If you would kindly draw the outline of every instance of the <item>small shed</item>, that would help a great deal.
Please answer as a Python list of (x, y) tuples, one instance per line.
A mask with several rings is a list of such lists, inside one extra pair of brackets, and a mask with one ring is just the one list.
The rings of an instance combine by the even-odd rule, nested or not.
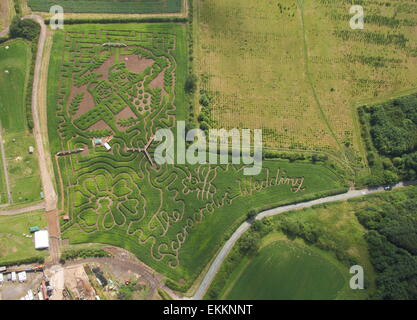
[(21, 272), (20, 271), (17, 275), (18, 277), (18, 281), (22, 283), (23, 282), (27, 281), (27, 275), (25, 271)]
[(13, 271), (11, 274), (11, 280), (12, 282), (16, 282), (17, 280), (16, 272)]
[(40, 250), (49, 248), (49, 234), (47, 230), (41, 230), (36, 232), (35, 233), (35, 249)]
[(3, 284), (4, 280), (4, 277), (2, 273), (0, 273), (0, 284)]
[(107, 151), (111, 150), (111, 147), (107, 142), (102, 145), (106, 148)]
[(34, 150), (34, 147), (33, 146), (29, 146), (29, 154), (33, 154)]

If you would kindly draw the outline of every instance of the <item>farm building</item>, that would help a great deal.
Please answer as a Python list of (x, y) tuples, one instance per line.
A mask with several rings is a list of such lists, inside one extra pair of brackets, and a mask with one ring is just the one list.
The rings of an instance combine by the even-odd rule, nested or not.
[(0, 283), (1, 285), (4, 281), (4, 277), (2, 273), (0, 273)]
[(35, 233), (35, 249), (40, 250), (49, 248), (49, 234), (47, 230), (41, 230), (36, 232)]
[(33, 146), (29, 146), (29, 153), (32, 154), (33, 154), (34, 151), (34, 147)]
[(21, 283), (26, 281), (27, 279), (27, 275), (25, 271), (21, 272), (20, 271), (17, 275), (18, 277), (18, 281), (21, 282)]
[(12, 282), (16, 282), (17, 280), (16, 272), (13, 271), (11, 274), (11, 280)]
[(107, 142), (102, 145), (107, 149), (105, 150), (109, 150), (107, 151), (111, 150), (111, 147)]

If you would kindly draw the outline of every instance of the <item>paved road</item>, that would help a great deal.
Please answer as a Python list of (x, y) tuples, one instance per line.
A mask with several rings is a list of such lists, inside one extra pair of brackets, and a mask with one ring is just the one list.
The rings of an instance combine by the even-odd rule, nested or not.
[[(384, 191), (384, 187), (380, 187), (374, 188), (360, 190), (350, 191), (346, 193), (322, 198), (306, 202), (274, 208), (260, 213), (256, 216), (255, 220), (260, 220), (264, 218), (281, 214), (285, 212), (306, 208), (321, 204), (338, 201), (347, 200), (353, 198)], [(238, 239), (250, 228), (251, 223), (245, 221), (233, 234), (230, 238), (224, 245), (211, 265), (199, 287), (192, 298), (195, 300), (201, 300), (206, 292), (225, 259), (228, 255)], [(402, 182), (392, 187), (395, 188), (417, 184), (416, 182)]]
[(48, 169), (47, 156), (44, 145), (43, 136), (42, 138), (39, 114), (39, 96), (42, 60), (46, 37), (46, 26), (42, 18), (36, 15), (29, 15), (24, 17), (24, 19), (31, 19), (37, 22), (41, 26), (41, 30), (39, 38), (34, 75), (32, 95), (32, 111), (34, 127), (33, 132), (35, 139), (37, 148), (40, 170), (40, 172), (45, 200), (45, 207), (46, 211), (52, 211), (57, 209), (57, 196), (55, 192), (51, 175)]

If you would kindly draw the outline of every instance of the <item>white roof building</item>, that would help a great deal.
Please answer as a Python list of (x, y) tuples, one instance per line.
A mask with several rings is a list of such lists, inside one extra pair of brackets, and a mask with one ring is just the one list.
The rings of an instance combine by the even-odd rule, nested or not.
[(35, 233), (35, 249), (40, 250), (49, 248), (49, 234), (47, 230), (41, 230), (36, 232)]
[(11, 274), (11, 281), (14, 282), (17, 280), (16, 274), (17, 273), (13, 271)]
[(21, 272), (20, 271), (17, 275), (18, 277), (18, 281), (21, 282), (25, 282), (27, 279), (27, 275), (25, 271)]
[(32, 291), (33, 290), (28, 290), (27, 295), (26, 295), (19, 300), (34, 300), (34, 295)]
[(107, 149), (105, 150), (109, 150), (107, 151), (111, 150), (111, 147), (107, 142), (102, 145)]
[(0, 283), (1, 285), (4, 281), (4, 277), (2, 273), (0, 273)]

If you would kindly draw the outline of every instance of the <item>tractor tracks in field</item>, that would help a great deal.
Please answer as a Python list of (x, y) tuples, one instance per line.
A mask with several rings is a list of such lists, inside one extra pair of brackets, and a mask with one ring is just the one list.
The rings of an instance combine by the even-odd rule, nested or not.
[(312, 78), (312, 75), (310, 71), (309, 62), (309, 53), (308, 48), (306, 31), (304, 15), (304, 0), (298, 0), (298, 5), (300, 12), (302, 32), (303, 42), (304, 62), (305, 68), (305, 72), (307, 79), (307, 81), (310, 87), (315, 101), (321, 117), (325, 123), (332, 137), (335, 141), (339, 148), (343, 156), (345, 162), (349, 163), (345, 154), (343, 147), (338, 139), (322, 106)]
[(12, 204), (12, 195), (11, 193), (10, 180), (7, 165), (7, 161), (5, 152), (4, 147), (4, 142), (2, 134), (2, 126), (0, 122), (0, 150), (2, 159), (1, 163), (2, 162), (4, 174), (5, 182), (6, 186), (6, 190), (8, 199), (8, 203), (6, 204)]

